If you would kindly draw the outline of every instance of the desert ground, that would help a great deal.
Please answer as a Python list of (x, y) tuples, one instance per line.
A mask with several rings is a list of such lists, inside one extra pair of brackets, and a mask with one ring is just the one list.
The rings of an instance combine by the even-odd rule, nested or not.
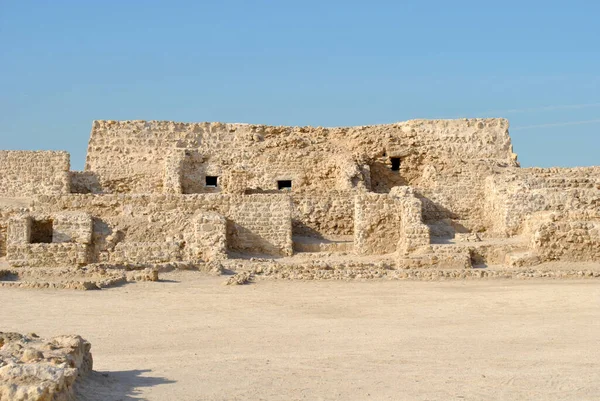
[(223, 277), (207, 277), (195, 272), (175, 272), (162, 275), (162, 282), (145, 282), (99, 291), (0, 289), (0, 325), (2, 331), (34, 332), (43, 336), (77, 333), (91, 342), (95, 372), (79, 385), (80, 400), (501, 400), (596, 400), (600, 398), (600, 280), (500, 280), (423, 282), (407, 281), (328, 281), (312, 282), (267, 280), (244, 286), (223, 286)]

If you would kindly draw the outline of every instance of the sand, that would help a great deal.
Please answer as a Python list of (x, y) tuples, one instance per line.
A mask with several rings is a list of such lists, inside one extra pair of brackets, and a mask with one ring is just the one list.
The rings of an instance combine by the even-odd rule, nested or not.
[(336, 282), (261, 281), (248, 286), (223, 286), (224, 277), (207, 277), (190, 271), (165, 274), (166, 281), (140, 283), (98, 291), (0, 289), (0, 331), (35, 332), (46, 337), (64, 334), (79, 334), (92, 343), (95, 371), (80, 387), (81, 400), (491, 400), (596, 400), (600, 398), (600, 280), (509, 280), (422, 282), (382, 281)]

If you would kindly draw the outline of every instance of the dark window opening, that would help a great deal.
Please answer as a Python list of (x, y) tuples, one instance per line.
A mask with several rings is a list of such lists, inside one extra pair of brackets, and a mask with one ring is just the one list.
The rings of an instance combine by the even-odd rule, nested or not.
[(31, 232), (30, 243), (52, 243), (53, 235), (53, 220), (47, 220), (41, 221), (33, 220), (31, 226)]
[(216, 176), (206, 176), (205, 179), (205, 186), (208, 187), (217, 187), (218, 185), (218, 177)]
[(290, 180), (280, 180), (278, 181), (277, 182), (278, 186), (278, 190), (282, 190), (291, 189), (292, 187), (292, 181)]
[(397, 157), (392, 157), (390, 158), (391, 164), (391, 170), (394, 171), (400, 171), (401, 159)]

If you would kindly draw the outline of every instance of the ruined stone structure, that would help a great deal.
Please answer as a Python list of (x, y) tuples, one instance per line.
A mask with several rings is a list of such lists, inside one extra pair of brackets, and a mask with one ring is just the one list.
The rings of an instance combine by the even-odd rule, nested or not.
[(14, 333), (0, 332), (0, 401), (67, 401), (76, 399), (75, 385), (92, 370), (93, 360), (90, 350), (91, 344), (79, 336), (60, 336), (49, 339), (43, 339), (32, 333), (25, 335)]
[(246, 258), (253, 254), (293, 260), (309, 253), (352, 255), (357, 258), (376, 255), (395, 269), (428, 268), (468, 268), (487, 265), (530, 266), (549, 261), (600, 261), (600, 167), (578, 168), (520, 169), (508, 133), (507, 119), (466, 119), (458, 120), (416, 120), (387, 125), (342, 128), (274, 127), (261, 125), (148, 121), (94, 121), (84, 171), (70, 171), (67, 152), (0, 151), (0, 256), (13, 266), (42, 267), (186, 262), (196, 264)]

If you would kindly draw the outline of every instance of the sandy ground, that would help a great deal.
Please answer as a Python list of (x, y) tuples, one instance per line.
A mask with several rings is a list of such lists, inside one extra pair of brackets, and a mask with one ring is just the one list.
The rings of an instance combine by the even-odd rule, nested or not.
[(264, 281), (248, 286), (223, 286), (224, 277), (211, 278), (191, 272), (170, 273), (166, 282), (141, 283), (100, 291), (0, 289), (0, 331), (35, 332), (43, 336), (76, 333), (91, 341), (96, 372), (83, 383), (81, 400), (482, 400), (600, 400), (600, 280), (568, 281), (537, 281), (361, 282), (308, 282)]

